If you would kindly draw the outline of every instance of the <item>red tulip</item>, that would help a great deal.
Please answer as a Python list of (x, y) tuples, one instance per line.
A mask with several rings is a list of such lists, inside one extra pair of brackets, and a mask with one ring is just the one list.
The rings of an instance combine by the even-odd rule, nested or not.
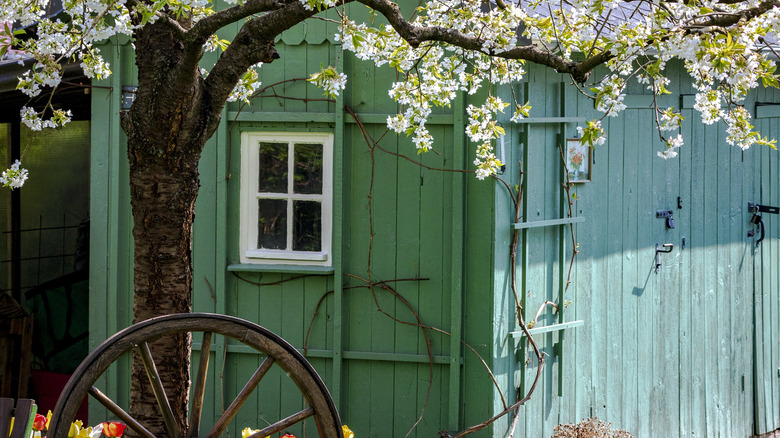
[(126, 427), (126, 425), (122, 423), (118, 422), (103, 422), (103, 432), (105, 436), (110, 437), (121, 437)]
[(297, 438), (293, 435), (288, 433), (284, 435), (280, 438)]
[(33, 423), (33, 429), (37, 431), (41, 431), (45, 429), (46, 423), (46, 417), (40, 414), (36, 414), (36, 416)]

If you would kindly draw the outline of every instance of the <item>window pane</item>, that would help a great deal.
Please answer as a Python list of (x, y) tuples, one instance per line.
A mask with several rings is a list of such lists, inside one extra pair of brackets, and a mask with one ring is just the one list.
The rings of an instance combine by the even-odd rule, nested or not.
[(261, 142), (259, 150), (259, 178), (258, 191), (269, 193), (287, 193), (287, 187), (288, 169), (287, 165), (288, 155), (288, 143), (273, 143)]
[(321, 251), (322, 244), (321, 203), (314, 201), (294, 201), (293, 244), (293, 250), (298, 251)]
[(258, 211), (258, 248), (267, 249), (287, 249), (286, 245), (287, 219), (287, 200), (265, 199), (260, 199)]
[(294, 144), (294, 151), (295, 158), (294, 169), (294, 192), (304, 194), (322, 194), (323, 164), (323, 145), (319, 144)]

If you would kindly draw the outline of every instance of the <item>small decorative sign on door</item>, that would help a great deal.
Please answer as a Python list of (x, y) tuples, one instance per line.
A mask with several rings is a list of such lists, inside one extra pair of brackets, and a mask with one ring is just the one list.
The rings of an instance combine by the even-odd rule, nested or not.
[(565, 153), (566, 168), (568, 172), (568, 182), (575, 183), (589, 182), (591, 179), (591, 148), (586, 144), (582, 144), (579, 138), (567, 139), (567, 143)]

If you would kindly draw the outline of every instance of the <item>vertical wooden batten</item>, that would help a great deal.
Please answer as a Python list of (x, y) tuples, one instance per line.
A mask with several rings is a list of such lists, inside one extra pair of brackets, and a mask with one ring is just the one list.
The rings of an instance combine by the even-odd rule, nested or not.
[[(104, 54), (107, 62), (116, 67), (117, 72), (105, 80), (96, 80), (92, 89), (91, 152), (90, 233), (90, 313), (89, 327), (90, 337), (89, 346), (93, 348), (124, 326), (125, 322), (132, 315), (124, 314), (119, 309), (128, 309), (122, 301), (133, 288), (132, 284), (123, 284), (122, 279), (127, 277), (127, 270), (132, 273), (132, 260), (122, 249), (130, 239), (130, 228), (126, 215), (129, 211), (129, 198), (123, 196), (126, 190), (122, 190), (122, 184), (126, 184), (122, 163), (126, 163), (125, 145), (119, 124), (122, 81), (128, 78), (123, 69), (126, 39), (112, 38), (105, 46)], [(102, 391), (118, 395), (122, 390), (116, 369), (107, 371), (100, 383)], [(107, 411), (101, 406), (94, 402), (90, 408), (93, 418), (104, 417)]]
[[(450, 324), (450, 347), (449, 372), (448, 429), (457, 430), (460, 426), (460, 413), (462, 350), (462, 326), (463, 274), (466, 268), (463, 264), (464, 232), (464, 174), (455, 172), (452, 176), (452, 240), (451, 244), (452, 252), (451, 269)], [(467, 145), (464, 132), (465, 128), (464, 116), (465, 108), (463, 93), (459, 92), (453, 105), (454, 118), (453, 133), (453, 145)], [(457, 148), (452, 151), (454, 155), (453, 164), (455, 168), (465, 165), (465, 147)]]
[[(333, 242), (332, 246), (334, 259), (333, 265), (334, 271), (333, 283), (334, 297), (333, 354), (332, 359), (331, 386), (330, 390), (335, 404), (339, 409), (342, 405), (343, 343), (343, 325), (344, 321), (342, 312), (344, 304), (344, 260), (343, 256), (344, 246), (344, 229), (346, 225), (344, 211), (344, 161), (346, 156), (345, 137), (344, 133), (345, 125), (345, 90), (336, 98), (336, 118), (334, 138), (334, 165), (333, 174), (334, 178), (333, 207)], [(339, 57), (337, 68), (340, 72), (345, 72), (344, 53), (342, 52)]]

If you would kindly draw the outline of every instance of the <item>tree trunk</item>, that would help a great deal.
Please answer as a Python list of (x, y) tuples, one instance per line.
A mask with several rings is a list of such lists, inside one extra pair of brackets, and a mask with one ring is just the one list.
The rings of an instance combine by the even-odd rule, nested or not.
[[(198, 189), (197, 162), (174, 169), (159, 164), (130, 166), (131, 195), (134, 223), (135, 260), (134, 277), (135, 285), (134, 308), (134, 323), (161, 315), (191, 311), (191, 242), (195, 200)], [(156, 340), (151, 346), (152, 355), (179, 426), (183, 428), (186, 422), (188, 396), (191, 340), (187, 335)], [(149, 429), (157, 436), (166, 436), (164, 423), (141, 361), (136, 356), (132, 366), (133, 383), (131, 394), (131, 415), (143, 418)]]
[[(130, 164), (130, 191), (133, 216), (134, 257), (134, 323), (160, 315), (191, 312), (191, 245), (195, 203), (199, 186), (197, 164), (207, 135), (202, 124), (201, 82), (195, 66), (185, 63), (187, 54), (169, 25), (149, 25), (136, 35), (137, 55), (136, 60), (139, 70), (139, 84), (137, 97), (131, 110), (123, 116), (123, 127), (128, 136), (128, 156)], [(158, 339), (149, 346), (176, 421), (182, 431), (186, 430), (191, 342), (189, 335)], [(130, 415), (142, 421), (155, 436), (168, 436), (159, 407), (150, 385), (143, 363), (136, 353), (133, 361)]]
[[(259, 62), (271, 62), (279, 57), (273, 47), (274, 37), (297, 22), (313, 14), (297, 3), (292, 3), (293, 19), (281, 20), (271, 13), (246, 24), (210, 74), (208, 81), (201, 77), (198, 63), (203, 54), (203, 41), (182, 34), (181, 29), (191, 26), (183, 17), (177, 24), (170, 17), (146, 25), (136, 31), (135, 37), (138, 84), (136, 98), (130, 111), (122, 114), (122, 127), (128, 137), (128, 157), (130, 164), (131, 200), (134, 224), (134, 323), (161, 315), (191, 311), (191, 245), (195, 203), (199, 186), (197, 167), (203, 148), (218, 126), (228, 95), (248, 67)], [(186, 429), (191, 343), (190, 337), (156, 340), (150, 349), (175, 417), (183, 433)], [(133, 359), (130, 413), (158, 437), (168, 435), (140, 358)]]

